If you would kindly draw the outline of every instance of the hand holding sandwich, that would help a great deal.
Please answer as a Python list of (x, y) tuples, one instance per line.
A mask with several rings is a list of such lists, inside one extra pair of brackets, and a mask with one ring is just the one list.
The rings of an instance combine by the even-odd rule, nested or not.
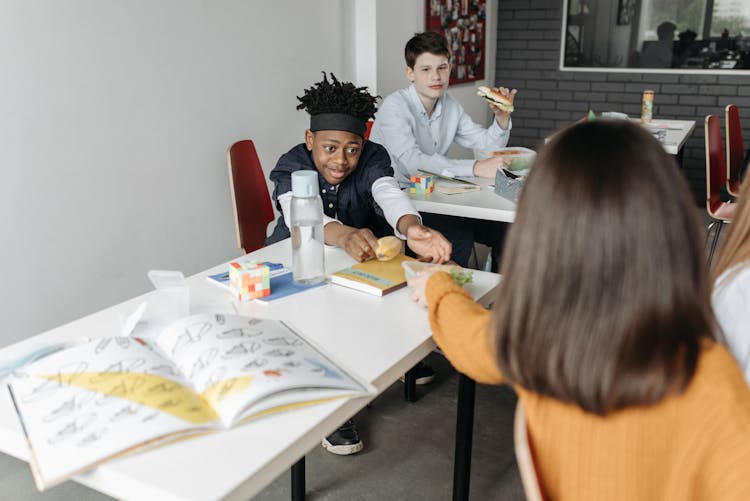
[(488, 105), (495, 115), (498, 124), (503, 130), (508, 128), (510, 116), (514, 109), (513, 103), (517, 90), (515, 89), (510, 90), (504, 87), (492, 88), (482, 86), (477, 87), (477, 94), (485, 99)]

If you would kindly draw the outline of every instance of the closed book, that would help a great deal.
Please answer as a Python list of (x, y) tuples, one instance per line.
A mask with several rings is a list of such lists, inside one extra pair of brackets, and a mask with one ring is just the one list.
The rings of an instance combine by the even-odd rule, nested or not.
[(445, 180), (441, 180), (436, 183), (435, 187), (435, 191), (439, 193), (446, 194), (456, 194), (463, 193), (480, 190), (482, 188), (478, 185), (474, 184), (468, 184), (464, 183)]
[(402, 254), (388, 261), (371, 260), (360, 263), (333, 273), (330, 282), (378, 296), (382, 296), (406, 286), (406, 276), (401, 263), (415, 259)]

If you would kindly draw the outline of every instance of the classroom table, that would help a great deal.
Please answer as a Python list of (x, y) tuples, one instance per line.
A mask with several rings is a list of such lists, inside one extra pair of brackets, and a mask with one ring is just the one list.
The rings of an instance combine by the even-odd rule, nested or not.
[(464, 193), (450, 194), (445, 194), (434, 191), (428, 194), (409, 194), (410, 198), (418, 211), (423, 212), (505, 222), (513, 222), (516, 211), (516, 203), (494, 193), (494, 179), (473, 177), (466, 179), (476, 184), (480, 185), (481, 189)]
[[(76, 476), (75, 480), (96, 490), (120, 499), (199, 500), (249, 499), (291, 466), (297, 465), (292, 477), (293, 496), (304, 497), (304, 455), (324, 438), (371, 401), (373, 397), (343, 399), (274, 414), (225, 431), (179, 441), (107, 462), (89, 472)], [(234, 302), (226, 291), (208, 282), (205, 276), (227, 270), (224, 263), (189, 278), (191, 312), (235, 310), (246, 315), (285, 320), (323, 349), (335, 360), (382, 392), (436, 347), (431, 337), (426, 311), (411, 300), (406, 287), (381, 298), (331, 284), (266, 304)], [(121, 318), (130, 314), (144, 301), (145, 296), (139, 296), (0, 350), (0, 365), (43, 345), (119, 334)], [(27, 461), (29, 452), (7, 392), (0, 396), (0, 451)], [(474, 271), (474, 281), (465, 288), (482, 303), (486, 304), (499, 280), (496, 274)], [(286, 240), (249, 254), (247, 258), (291, 264), (290, 242)], [(351, 265), (355, 262), (341, 249), (326, 247), (326, 274)]]
[[(681, 161), (683, 148), (695, 127), (695, 121), (691, 120), (674, 120), (658, 119), (654, 118), (650, 123), (643, 124), (643, 126), (653, 133), (657, 138), (667, 153), (677, 156), (679, 161)], [(640, 122), (636, 117), (631, 121)]]

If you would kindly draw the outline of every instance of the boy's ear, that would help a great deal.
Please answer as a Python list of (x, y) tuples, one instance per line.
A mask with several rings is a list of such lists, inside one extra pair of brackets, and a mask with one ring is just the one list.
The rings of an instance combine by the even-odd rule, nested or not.
[(405, 72), (406, 76), (409, 81), (414, 82), (414, 71), (412, 67), (407, 66), (405, 70)]
[(308, 128), (305, 132), (305, 141), (308, 151), (312, 151), (313, 147), (314, 136), (313, 132), (309, 129)]

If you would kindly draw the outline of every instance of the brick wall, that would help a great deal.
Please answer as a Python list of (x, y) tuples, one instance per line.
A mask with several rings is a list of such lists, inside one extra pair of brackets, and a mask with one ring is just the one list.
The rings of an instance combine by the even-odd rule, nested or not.
[(739, 106), (744, 128), (745, 147), (750, 146), (750, 75), (690, 75), (559, 71), (561, 28), (563, 9), (563, 0), (499, 0), (497, 40), (496, 85), (518, 88), (511, 143), (537, 149), (543, 139), (556, 129), (582, 117), (590, 105), (597, 113), (603, 111), (618, 111), (639, 117), (643, 89), (655, 90), (654, 116), (673, 119), (696, 120), (696, 128), (686, 144), (683, 161), (683, 168), (698, 203), (705, 201), (705, 166), (703, 120), (707, 114), (719, 114), (723, 123), (724, 107), (731, 102)]

